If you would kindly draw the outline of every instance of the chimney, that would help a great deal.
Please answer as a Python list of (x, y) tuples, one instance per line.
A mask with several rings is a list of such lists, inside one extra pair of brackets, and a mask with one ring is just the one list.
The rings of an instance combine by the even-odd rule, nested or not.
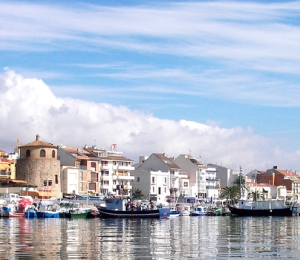
[(39, 134), (37, 134), (36, 137), (36, 141), (41, 141), (41, 138)]

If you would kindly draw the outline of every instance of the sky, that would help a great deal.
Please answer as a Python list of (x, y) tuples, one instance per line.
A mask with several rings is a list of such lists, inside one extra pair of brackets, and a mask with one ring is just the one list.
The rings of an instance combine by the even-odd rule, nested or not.
[(73, 147), (95, 146), (110, 149), (111, 144), (117, 144), (116, 150), (122, 152), (124, 156), (138, 162), (139, 156), (148, 156), (153, 153), (164, 153), (171, 158), (183, 154), (189, 154), (208, 163), (215, 163), (230, 168), (237, 169), (241, 166), (246, 173), (252, 170), (265, 170), (274, 166), (300, 172), (300, 72), (300, 1), (96, 1), (55, 1), (0, 1), (0, 117), (1, 125), (0, 148), (11, 153), (18, 137), (21, 145), (34, 141), (37, 133), (45, 142)]

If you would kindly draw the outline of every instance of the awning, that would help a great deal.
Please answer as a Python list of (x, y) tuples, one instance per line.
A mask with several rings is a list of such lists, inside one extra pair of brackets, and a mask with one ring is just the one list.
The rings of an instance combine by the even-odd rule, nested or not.
[(6, 170), (10, 168), (10, 166), (9, 165), (0, 163), (0, 170)]
[(54, 197), (54, 193), (53, 192), (49, 192), (45, 191), (44, 192), (42, 191), (38, 191), (38, 193), (37, 197), (40, 199), (44, 198), (45, 199), (49, 198)]
[(8, 181), (11, 183), (23, 184), (27, 184), (27, 182), (23, 180), (11, 179)]
[(21, 190), (20, 193), (21, 196), (29, 196), (34, 197), (32, 198), (38, 197), (39, 193), (38, 191), (34, 191), (28, 190), (29, 191), (24, 190)]

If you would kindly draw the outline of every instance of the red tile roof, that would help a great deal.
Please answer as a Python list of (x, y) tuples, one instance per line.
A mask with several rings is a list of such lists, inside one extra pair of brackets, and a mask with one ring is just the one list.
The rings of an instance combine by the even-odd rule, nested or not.
[(296, 177), (300, 178), (300, 176), (294, 172), (288, 170), (284, 170), (276, 169), (275, 171), (285, 176), (289, 176)]

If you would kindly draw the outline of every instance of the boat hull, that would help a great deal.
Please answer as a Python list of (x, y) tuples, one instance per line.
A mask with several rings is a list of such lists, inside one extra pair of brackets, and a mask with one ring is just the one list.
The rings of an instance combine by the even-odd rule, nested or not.
[(1, 210), (1, 216), (4, 217), (24, 217), (24, 212), (20, 212), (15, 209), (15, 206), (3, 206)]
[(36, 212), (37, 218), (60, 218), (60, 212), (42, 212), (38, 211)]
[(98, 207), (97, 208), (101, 217), (108, 218), (168, 218), (170, 215), (170, 209), (163, 209), (165, 208), (155, 210), (143, 211), (125, 211), (109, 210), (104, 208)]
[(286, 207), (288, 208), (272, 209), (243, 209), (228, 205), (228, 207), (232, 215), (245, 216), (292, 216), (297, 214), (297, 207), (291, 207), (293, 208)]
[(91, 211), (86, 211), (88, 212), (72, 212), (74, 213), (69, 212), (65, 212), (61, 213), (61, 217), (64, 218), (76, 219), (79, 218), (89, 218), (90, 214), (91, 216)]
[(190, 214), (190, 216), (206, 216), (206, 213), (205, 212), (191, 211)]
[(24, 214), (26, 218), (37, 218), (37, 214), (36, 211), (26, 211)]

